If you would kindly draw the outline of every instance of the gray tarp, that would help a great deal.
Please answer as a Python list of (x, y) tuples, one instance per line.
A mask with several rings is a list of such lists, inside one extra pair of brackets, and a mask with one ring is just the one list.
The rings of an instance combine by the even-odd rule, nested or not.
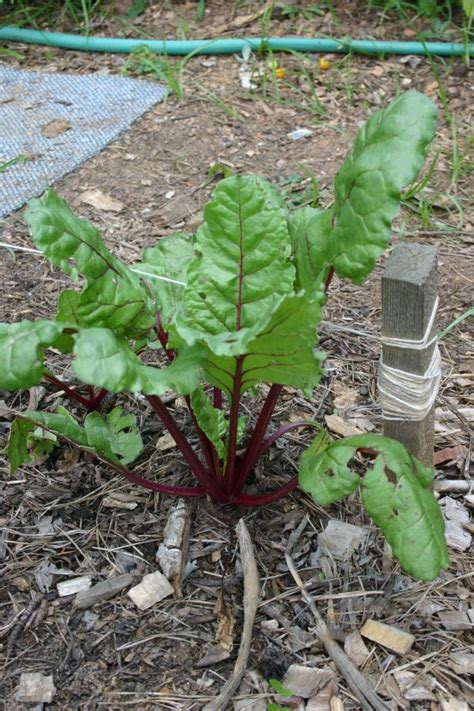
[(25, 205), (30, 198), (40, 195), (48, 185), (75, 169), (101, 150), (151, 107), (165, 98), (167, 89), (155, 83), (116, 76), (67, 74), (19, 71), (0, 64), (0, 165), (20, 156), (26, 156), (28, 160), (17, 163), (0, 173), (0, 218)]

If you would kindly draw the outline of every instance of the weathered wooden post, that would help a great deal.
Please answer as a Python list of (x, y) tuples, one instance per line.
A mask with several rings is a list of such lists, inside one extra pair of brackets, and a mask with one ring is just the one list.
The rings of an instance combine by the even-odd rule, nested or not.
[(383, 348), (379, 372), (379, 395), (383, 413), (383, 434), (403, 443), (409, 451), (427, 465), (433, 465), (434, 428), (434, 403), (440, 379), (440, 359), (436, 337), (437, 283), (437, 251), (432, 247), (419, 244), (403, 243), (395, 246), (386, 266), (382, 281), (382, 344)]

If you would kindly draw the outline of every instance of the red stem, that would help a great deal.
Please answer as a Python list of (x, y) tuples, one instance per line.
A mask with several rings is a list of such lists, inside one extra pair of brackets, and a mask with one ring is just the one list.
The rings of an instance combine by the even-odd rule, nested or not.
[(229, 420), (229, 432), (227, 460), (224, 476), (224, 488), (227, 493), (233, 492), (235, 488), (236, 462), (238, 423), (238, 418), (240, 401), (241, 379), (244, 360), (245, 356), (238, 356), (236, 360), (236, 364), (231, 401), (231, 406)]
[(200, 487), (192, 487), (176, 486), (161, 484), (142, 477), (139, 475), (125, 468), (116, 465), (106, 460), (104, 460), (118, 473), (131, 482), (146, 489), (169, 495), (184, 497), (197, 497), (205, 495), (205, 490)]
[(334, 275), (335, 271), (334, 267), (331, 267), (326, 278), (325, 285), (325, 294), (327, 294), (330, 285)]
[(303, 421), (305, 420), (294, 423), (291, 423), (284, 425), (281, 427), (269, 437), (263, 441), (257, 453), (256, 458), (257, 459), (262, 455), (264, 451), (270, 447), (275, 441), (285, 434), (295, 429), (303, 427), (313, 427), (318, 428), (317, 424), (310, 421)]
[(241, 490), (245, 482), (259, 455), (259, 449), (261, 446), (270, 420), (282, 390), (283, 386), (274, 384), (271, 387), (256, 423), (253, 433), (244, 455), (239, 469), (239, 473), (232, 491), (232, 495), (237, 495)]
[(214, 388), (213, 391), (213, 404), (214, 408), (222, 410), (223, 406), (223, 397), (222, 392), (219, 388)]
[(365, 456), (374, 457), (376, 457), (380, 452), (376, 450), (369, 448), (360, 448), (360, 447), (356, 450), (360, 453)]
[(231, 502), (236, 505), (251, 506), (262, 506), (276, 501), (290, 493), (296, 489), (298, 484), (298, 477), (294, 476), (288, 483), (276, 490), (259, 495), (240, 494), (233, 498), (232, 498)]
[(109, 391), (107, 389), (101, 388), (97, 394), (95, 396), (95, 406), (97, 410)]
[(175, 351), (167, 348), (168, 340), (168, 334), (164, 329), (161, 322), (161, 317), (159, 312), (156, 317), (156, 325), (155, 330), (158, 338), (165, 352), (170, 363), (175, 359)]
[(89, 410), (95, 410), (95, 400), (83, 397), (72, 388), (62, 381), (54, 376), (47, 373), (43, 377), (53, 384), (60, 390), (61, 390), (72, 399), (85, 407)]
[(175, 421), (171, 414), (158, 396), (147, 396), (147, 400), (163, 422), (169, 431), (183, 455), (192, 471), (195, 475), (202, 487), (217, 501), (223, 502), (227, 499), (220, 487), (206, 470)]

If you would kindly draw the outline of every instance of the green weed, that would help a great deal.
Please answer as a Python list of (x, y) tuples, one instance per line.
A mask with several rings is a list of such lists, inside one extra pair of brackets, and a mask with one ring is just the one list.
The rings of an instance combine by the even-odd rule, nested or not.
[(20, 155), (10, 160), (0, 164), (0, 173), (4, 172), (14, 165), (18, 163), (22, 163), (27, 161), (28, 159), (25, 155)]
[(306, 207), (318, 208), (321, 207), (321, 198), (319, 182), (313, 173), (307, 169), (304, 165), (298, 165), (302, 173), (294, 173), (286, 177), (281, 177), (278, 181), (277, 185), (287, 205), (291, 209)]
[(198, 2), (196, 8), (196, 17), (197, 21), (201, 21), (204, 19), (205, 15), (205, 0), (198, 0)]
[(283, 16), (289, 19), (297, 19), (301, 18), (306, 20), (310, 20), (316, 17), (324, 15), (328, 8), (327, 2), (303, 6), (290, 4), (285, 7), (282, 12)]
[(3, 16), (5, 24), (14, 24), (20, 26), (27, 25), (38, 27), (44, 23), (53, 21), (55, 26), (59, 25), (67, 19), (78, 29), (89, 35), (92, 25), (94, 15), (103, 13), (104, 0), (66, 0), (62, 3), (58, 0), (47, 0), (43, 2), (35, 2), (31, 0), (0, 0), (0, 10), (3, 10)]
[(200, 87), (196, 84), (196, 89), (208, 102), (221, 110), (232, 119), (242, 122), (245, 121), (244, 117), (232, 106), (224, 101), (219, 95), (210, 89), (206, 88)]
[(176, 62), (171, 60), (165, 54), (164, 56), (158, 55), (150, 49), (148, 45), (144, 44), (137, 47), (131, 52), (130, 56), (124, 66), (123, 73), (128, 74), (151, 75), (154, 79), (166, 83), (171, 92), (179, 99), (182, 99), (184, 95), (183, 75), (186, 64), (190, 57), (190, 54)]
[(258, 98), (271, 103), (296, 109), (319, 117), (325, 115), (325, 109), (319, 98), (315, 81), (316, 71), (316, 65), (300, 53), (290, 50), (286, 51), (278, 60), (271, 47), (264, 43), (257, 55), (261, 60), (254, 65), (254, 82), (259, 88), (249, 92), (246, 98)]

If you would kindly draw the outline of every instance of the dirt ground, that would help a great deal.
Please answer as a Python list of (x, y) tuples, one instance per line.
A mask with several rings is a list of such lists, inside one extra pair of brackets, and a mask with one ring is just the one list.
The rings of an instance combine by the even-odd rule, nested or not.
[[(160, 567), (154, 558), (175, 500), (133, 488), (97, 463), (65, 448), (44, 464), (25, 468), (11, 478), (4, 460), (0, 485), (0, 706), (8, 711), (24, 707), (14, 697), (22, 672), (52, 674), (56, 693), (44, 708), (64, 709), (202, 709), (231, 675), (238, 650), (243, 620), (243, 573), (234, 526), (243, 516), (253, 541), (262, 588), (245, 678), (228, 709), (265, 709), (274, 696), (268, 680), (282, 680), (291, 663), (327, 672), (311, 709), (362, 708), (316, 637), (314, 619), (283, 559), (288, 539), (306, 514), (310, 518), (293, 551), (295, 563), (329, 629), (390, 709), (464, 710), (473, 705), (472, 666), (472, 548), (450, 541), (451, 569), (429, 585), (405, 576), (356, 498), (322, 510), (299, 492), (263, 509), (232, 509), (201, 500), (191, 505), (188, 564), (180, 598), (173, 594), (144, 612), (136, 609), (126, 589), (84, 611), (74, 606), (73, 596), (58, 596), (57, 583), (88, 574), (97, 582), (129, 573), (134, 584)], [(208, 169), (219, 162), (237, 172), (257, 172), (286, 188), (295, 204), (316, 196), (310, 190), (317, 180), (320, 206), (328, 203), (331, 182), (358, 128), (371, 112), (409, 87), (426, 93), (441, 107), (438, 129), (430, 160), (437, 158), (427, 186), (407, 201), (395, 225), (392, 244), (400, 239), (433, 245), (439, 250), (439, 327), (443, 329), (471, 307), (474, 277), (473, 62), (392, 57), (326, 56), (330, 67), (322, 68), (317, 55), (277, 55), (287, 78), (269, 81), (268, 58), (255, 58), (265, 76), (254, 75), (255, 90), (242, 89), (236, 57), (192, 57), (183, 70), (183, 97), (172, 96), (154, 108), (108, 148), (54, 186), (76, 212), (103, 230), (108, 247), (129, 263), (162, 236), (177, 230), (194, 230), (199, 224), (201, 210), (216, 183)], [(376, 432), (382, 424), (375, 388), (379, 349), (381, 276), (389, 250), (363, 287), (333, 280), (320, 339), (328, 358), (326, 374), (310, 400), (286, 388), (277, 413), (278, 422), (314, 417), (340, 436), (345, 426)], [(196, 20), (196, 3), (152, 2), (144, 14), (125, 25), (120, 18), (127, 2), (113, 3), (113, 12), (93, 26), (94, 34), (111, 36), (202, 37), (262, 34), (262, 21), (269, 35), (317, 35), (409, 39), (433, 29), (429, 21), (408, 22), (367, 10), (364, 2), (338, 2), (311, 19), (261, 16), (238, 25), (238, 19), (261, 10), (261, 4), (208, 0), (203, 20)], [(469, 519), (474, 360), (472, 320), (459, 323), (440, 342), (444, 373), (436, 412), (436, 490), (447, 516), (459, 510), (464, 538), (473, 532)], [(40, 257), (2, 251), (0, 321), (51, 317), (65, 278)], [(10, 44), (22, 58), (0, 55), (1, 61), (20, 68), (77, 73), (121, 73), (127, 58), (122, 55), (97, 55)], [(146, 446), (136, 471), (175, 484), (190, 480), (185, 466), (150, 411), (137, 399), (127, 404), (140, 415)], [(253, 486), (259, 490), (276, 486), (296, 471), (299, 454), (311, 435), (303, 431), (280, 440), (256, 471)], [(363, 543), (343, 560), (332, 557), (318, 537), (331, 520), (353, 523), (363, 534)], [(416, 637), (409, 651), (399, 654), (355, 635), (368, 618), (393, 625)], [(3, 392), (0, 438), (5, 444), (10, 421), (5, 407), (51, 406), (63, 400), (45, 386), (14, 396)], [(30, 240), (20, 210), (0, 224), (1, 241), (28, 247)], [(107, 212), (84, 203), (81, 194), (95, 188), (124, 204), (121, 212)], [(173, 410), (178, 422), (187, 428), (186, 409), (177, 399)], [(294, 142), (286, 135), (297, 128), (310, 128), (311, 136)], [(460, 36), (453, 25), (442, 38)], [(295, 700), (291, 708), (304, 708), (304, 702)]]

